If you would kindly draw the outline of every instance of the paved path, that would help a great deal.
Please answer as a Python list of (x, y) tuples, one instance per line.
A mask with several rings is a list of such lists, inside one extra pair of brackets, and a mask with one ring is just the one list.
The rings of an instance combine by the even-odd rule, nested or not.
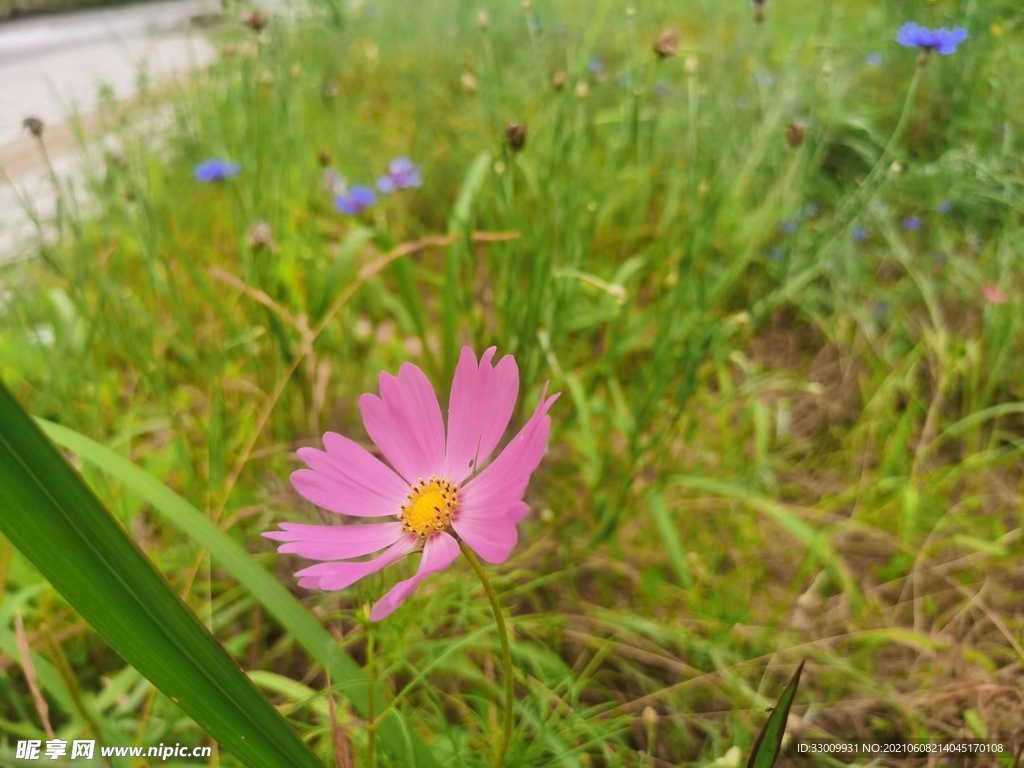
[(140, 71), (145, 71), (151, 83), (158, 83), (213, 60), (213, 47), (189, 21), (217, 12), (217, 0), (169, 0), (18, 20), (0, 24), (0, 263), (22, 257), (35, 230), (25, 211), (26, 202), (45, 218), (53, 211), (55, 203), (38, 143), (22, 126), (23, 118), (35, 115), (47, 124), (43, 139), (58, 176), (74, 175), (76, 142), (67, 121), (72, 114), (82, 116), (85, 127), (98, 122), (88, 117), (98, 109), (101, 87), (107, 87), (118, 100), (132, 98)]

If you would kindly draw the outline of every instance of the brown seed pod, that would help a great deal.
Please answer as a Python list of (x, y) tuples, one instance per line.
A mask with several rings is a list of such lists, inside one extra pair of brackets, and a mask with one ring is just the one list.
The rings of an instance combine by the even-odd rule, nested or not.
[(251, 250), (255, 252), (263, 250), (267, 250), (273, 252), (277, 250), (277, 246), (273, 239), (272, 228), (267, 222), (261, 220), (253, 224), (250, 228), (248, 234), (248, 243)]
[(802, 144), (806, 137), (808, 127), (804, 122), (795, 121), (788, 124), (785, 129), (785, 138), (790, 147), (796, 148)]
[(255, 32), (258, 33), (267, 26), (268, 20), (267, 16), (261, 11), (255, 10), (248, 14), (242, 18), (242, 23)]
[(41, 138), (43, 134), (45, 126), (44, 122), (40, 118), (33, 116), (25, 117), (22, 123), (23, 129), (27, 129), (34, 137)]
[(665, 29), (659, 35), (655, 41), (653, 47), (655, 54), (662, 59), (674, 56), (677, 52), (679, 43), (679, 37), (678, 32), (672, 29)]
[(524, 148), (527, 137), (527, 128), (523, 123), (513, 122), (506, 127), (506, 136), (509, 146), (513, 152), (519, 152)]

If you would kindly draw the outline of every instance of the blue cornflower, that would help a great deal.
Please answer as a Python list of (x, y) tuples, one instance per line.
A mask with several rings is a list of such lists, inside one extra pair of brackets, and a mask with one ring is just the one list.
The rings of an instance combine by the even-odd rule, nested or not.
[(652, 88), (652, 94), (661, 97), (666, 96), (670, 93), (671, 89), (668, 83), (662, 80), (658, 80)]
[(241, 169), (239, 164), (220, 159), (208, 159), (194, 168), (194, 175), (197, 180), (208, 183), (208, 182), (221, 181), (229, 177), (237, 176)]
[(911, 231), (919, 231), (922, 227), (922, 220), (916, 216), (907, 216), (902, 219), (901, 225), (904, 230)]
[(408, 157), (400, 157), (390, 162), (387, 175), (379, 178), (377, 182), (377, 189), (386, 195), (400, 189), (422, 186), (422, 179), (420, 170)]
[(589, 58), (587, 67), (589, 72), (594, 75), (600, 75), (604, 70), (604, 62), (598, 55), (593, 55)]
[(866, 63), (870, 66), (879, 66), (883, 63), (884, 59), (883, 55), (879, 53), (872, 53), (866, 57)]
[(867, 241), (869, 237), (869, 233), (866, 227), (858, 225), (852, 229), (851, 236), (854, 241), (858, 243), (862, 243)]
[(948, 213), (952, 210), (953, 206), (952, 202), (948, 200), (943, 200), (938, 203), (937, 207), (937, 211), (944, 214)]
[(941, 55), (948, 55), (954, 53), (961, 42), (967, 39), (969, 33), (962, 27), (956, 27), (952, 29), (942, 28), (932, 30), (909, 21), (901, 27), (897, 33), (896, 40), (900, 45), (910, 48), (917, 47), (927, 51), (935, 51)]
[(819, 206), (814, 202), (812, 201), (805, 204), (802, 211), (802, 215), (804, 219), (813, 219), (819, 214)]
[(335, 208), (342, 213), (352, 215), (356, 214), (373, 204), (376, 200), (376, 196), (372, 188), (365, 186), (352, 186), (346, 194), (337, 195), (335, 198)]
[(794, 232), (796, 228), (796, 223), (791, 220), (783, 220), (778, 226), (780, 232), (784, 234), (790, 234)]
[(767, 256), (768, 259), (773, 262), (777, 262), (781, 260), (783, 253), (781, 247), (773, 247), (768, 251)]

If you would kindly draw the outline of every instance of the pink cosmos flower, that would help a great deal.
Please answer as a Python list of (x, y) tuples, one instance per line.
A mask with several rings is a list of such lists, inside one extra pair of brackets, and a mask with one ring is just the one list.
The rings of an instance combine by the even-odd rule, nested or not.
[[(463, 347), (454, 377), (448, 410), (447, 435), (437, 397), (425, 374), (416, 366), (405, 362), (396, 377), (382, 371), (379, 382), (381, 395), (363, 394), (359, 404), (366, 430), (391, 467), (352, 440), (330, 431), (323, 436), (325, 451), (303, 447), (297, 453), (310, 468), (294, 471), (290, 480), (301, 495), (321, 508), (347, 516), (397, 519), (372, 524), (320, 525), (281, 523), (281, 530), (262, 534), (283, 543), (277, 551), (325, 561), (296, 572), (301, 587), (338, 591), (416, 551), (423, 553), (415, 576), (398, 583), (373, 606), (370, 620), (379, 621), (396, 610), (427, 576), (447, 569), (461, 552), (452, 530), (486, 562), (505, 562), (517, 541), (516, 526), (530, 510), (522, 500), (530, 478), (546, 450), (550, 428), (549, 409), (559, 395), (547, 396), (547, 385), (531, 418), (495, 459), (485, 465), (506, 430), (517, 398), (519, 378), (515, 359), (506, 355), (493, 366), (494, 346), (483, 353), (478, 366), (473, 350)], [(379, 551), (371, 560), (352, 560)]]
[(986, 284), (982, 286), (981, 290), (984, 297), (988, 302), (995, 304), (1005, 304), (1009, 302), (1009, 298), (1006, 293), (996, 286), (990, 284)]

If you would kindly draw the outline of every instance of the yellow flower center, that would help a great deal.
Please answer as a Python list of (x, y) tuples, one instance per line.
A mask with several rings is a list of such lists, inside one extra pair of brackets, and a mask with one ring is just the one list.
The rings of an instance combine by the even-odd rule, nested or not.
[(415, 534), (421, 538), (425, 538), (448, 527), (458, 506), (457, 493), (459, 488), (452, 482), (432, 475), (426, 482), (421, 478), (407, 495), (407, 502), (401, 505), (401, 512), (398, 517), (402, 522), (402, 532)]

